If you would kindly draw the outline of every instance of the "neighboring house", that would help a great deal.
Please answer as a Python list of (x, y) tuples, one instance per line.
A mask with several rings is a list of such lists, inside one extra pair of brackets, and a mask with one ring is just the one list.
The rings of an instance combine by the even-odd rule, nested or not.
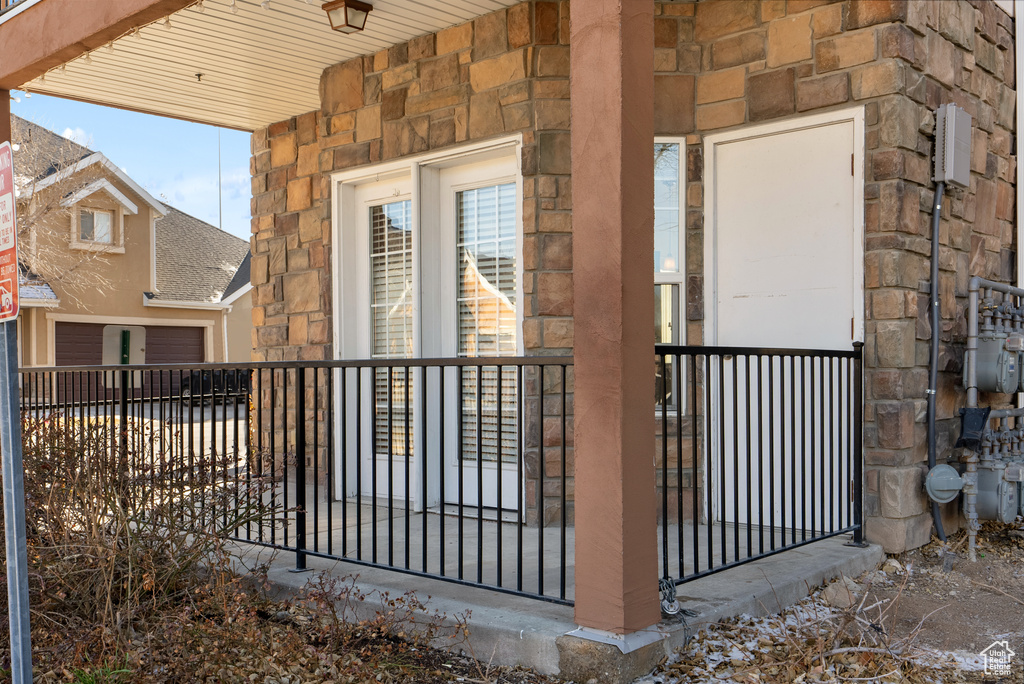
[[(956, 102), (973, 117), (969, 188), (945, 195), (940, 236), (941, 349), (938, 412), (940, 461), (956, 462), (968, 278), (1021, 283), (1017, 64), (1021, 63), (1013, 3), (1003, 0), (743, 0), (589, 2), (534, 0), (395, 0), (369, 15), (365, 32), (333, 35), (320, 8), (296, 2), (207, 3), (200, 14), (189, 0), (139, 0), (115, 20), (77, 10), (73, 0), (35, 0), (0, 13), (0, 85), (252, 130), (254, 357), (261, 361), (512, 355), (574, 357), (574, 438), (544, 428), (544, 443), (523, 456), (528, 478), (567, 468), (571, 483), (543, 482), (532, 490), (546, 520), (568, 508), (575, 525), (576, 622), (616, 634), (640, 631), (657, 621), (654, 538), (653, 342), (846, 350), (864, 342), (863, 478), (867, 538), (896, 553), (928, 543), (933, 523), (922, 488), (929, 356), (928, 295), (934, 108)], [(82, 19), (53, 29), (44, 47), (31, 43), (53, 15), (36, 6)], [(227, 44), (238, 47), (195, 67), (193, 54)], [(948, 530), (959, 525), (958, 501), (943, 508)], [(148, 25), (175, 11), (171, 32)], [(86, 61), (81, 55), (112, 42), (113, 50)]]
[(85, 365), (122, 363), (122, 331), (128, 331), (130, 363), (195, 363), (249, 360), (251, 349), (251, 308), (248, 243), (158, 201), (100, 153), (93, 152), (35, 124), (15, 117), (13, 122), (21, 239), (23, 310), (19, 323), (22, 366)]

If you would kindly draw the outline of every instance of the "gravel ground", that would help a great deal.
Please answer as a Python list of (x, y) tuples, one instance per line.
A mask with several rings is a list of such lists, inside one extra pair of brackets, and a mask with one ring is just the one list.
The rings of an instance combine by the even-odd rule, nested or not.
[[(637, 684), (678, 684), (694, 682), (991, 682), (1024, 683), (1024, 522), (1013, 525), (985, 523), (979, 537), (978, 560), (972, 564), (966, 558), (966, 534), (961, 531), (942, 544), (936, 540), (922, 549), (888, 558), (880, 569), (855, 578), (843, 578), (815, 591), (811, 596), (779, 615), (757, 618), (746, 617), (702, 628), (689, 644), (651, 675), (637, 680)], [(1014, 652), (1006, 674), (987, 662), (982, 651), (1002, 641)]]

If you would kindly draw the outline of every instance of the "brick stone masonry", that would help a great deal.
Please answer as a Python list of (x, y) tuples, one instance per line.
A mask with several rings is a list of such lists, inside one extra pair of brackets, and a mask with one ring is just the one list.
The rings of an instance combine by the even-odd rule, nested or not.
[[(686, 322), (688, 344), (701, 343), (703, 312), (703, 134), (833, 109), (863, 106), (865, 115), (865, 508), (868, 537), (894, 552), (926, 543), (932, 525), (921, 486), (926, 452), (925, 416), (929, 331), (927, 311), (933, 108), (952, 101), (970, 112), (974, 123), (970, 189), (949, 191), (943, 206), (940, 241), (941, 347), (938, 412), (940, 459), (956, 460), (957, 409), (965, 403), (961, 382), (968, 277), (975, 275), (1008, 282), (1015, 276), (1013, 138), (1015, 95), (1013, 20), (989, 0), (708, 0), (655, 3), (655, 134), (686, 136)], [(324, 359), (330, 356), (332, 303), (330, 173), (501, 135), (522, 134), (523, 218), (523, 344), (528, 355), (572, 353), (572, 226), (569, 153), (568, 2), (532, 0), (326, 69), (320, 83), (321, 109), (259, 130), (252, 137), (254, 340), (256, 360)], [(556, 414), (546, 401), (543, 445), (528, 445), (527, 469), (533, 479), (531, 499), (541, 486), (546, 520), (558, 517), (556, 486), (539, 478), (553, 466)], [(957, 525), (957, 510), (946, 506), (947, 530)]]

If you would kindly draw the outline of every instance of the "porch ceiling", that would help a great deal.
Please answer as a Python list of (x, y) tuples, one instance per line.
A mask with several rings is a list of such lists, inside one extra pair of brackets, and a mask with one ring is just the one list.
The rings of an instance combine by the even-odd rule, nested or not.
[[(319, 0), (270, 0), (268, 9), (261, 8), (261, 0), (236, 0), (238, 13), (231, 12), (231, 0), (205, 0), (202, 12), (195, 4), (171, 15), (171, 28), (165, 28), (162, 20), (143, 26), (135, 36), (130, 25), (121, 27), (115, 40), (101, 34), (75, 41), (81, 55), (54, 67), (63, 60), (40, 59), (50, 67), (45, 75), (17, 85), (34, 92), (250, 131), (319, 107), (319, 81), (322, 70), (332, 64), (377, 51), (425, 33), (434, 32), (515, 3), (520, 0), (376, 0), (363, 32), (346, 35), (331, 30)], [(0, 16), (0, 38), (6, 30), (40, 29), (26, 25), (36, 11), (43, 22), (42, 5), (66, 0), (27, 0), (18, 17)], [(83, 54), (91, 48), (88, 61)]]

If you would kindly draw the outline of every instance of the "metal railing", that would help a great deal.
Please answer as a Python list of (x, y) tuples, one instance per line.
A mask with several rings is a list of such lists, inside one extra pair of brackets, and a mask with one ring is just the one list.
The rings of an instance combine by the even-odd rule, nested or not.
[(862, 522), (862, 343), (850, 351), (837, 351), (658, 345), (656, 360), (658, 405), (657, 475), (659, 502), (659, 556), (661, 576), (679, 583), (822, 539), (852, 533), (854, 544), (862, 544)]
[(141, 480), (161, 471), (180, 478), (219, 484), (220, 501), (274, 512), (270, 517), (248, 520), (233, 530), (232, 539), (294, 553), (296, 570), (305, 569), (307, 556), (331, 558), (561, 603), (572, 603), (573, 513), (571, 463), (572, 358), (532, 357), (269, 363), (242, 365), (66, 367), (22, 370), (22, 410), (28, 418), (64, 417), (80, 429), (100, 420), (109, 427), (107, 449), (125, 454), (123, 460)]
[[(418, 359), (185, 366), (126, 366), (26, 369), (21, 373), (23, 414), (41, 420), (60, 415), (77, 430), (101, 421), (106, 448), (142, 479), (161, 475), (185, 480), (189, 492), (216, 492), (216, 501), (205, 507), (231, 521), (224, 507), (271, 512), (228, 528), (233, 540), (293, 553), (297, 570), (306, 569), (308, 556), (336, 559), (571, 605), (574, 595), (573, 365), (570, 357)], [(680, 583), (824, 538), (852, 533), (855, 543), (862, 542), (862, 356), (860, 344), (849, 352), (714, 347), (659, 346), (656, 353), (658, 538), (661, 576)]]

